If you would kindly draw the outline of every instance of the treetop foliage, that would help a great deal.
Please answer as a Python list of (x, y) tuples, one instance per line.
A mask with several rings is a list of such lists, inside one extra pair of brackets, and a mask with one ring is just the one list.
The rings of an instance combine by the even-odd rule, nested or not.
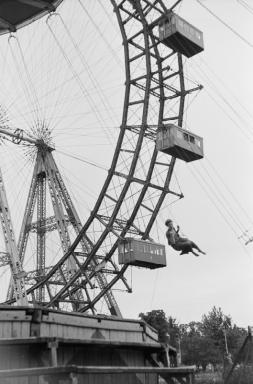
[(224, 355), (229, 352), (233, 358), (245, 339), (247, 332), (245, 329), (238, 327), (233, 323), (231, 316), (223, 313), (221, 309), (214, 306), (209, 313), (203, 315), (200, 322), (193, 321), (187, 324), (179, 324), (175, 317), (167, 316), (163, 310), (153, 310), (145, 314), (141, 312), (138, 316), (158, 331), (159, 341), (161, 342), (165, 339), (165, 335), (170, 335), (170, 344), (178, 349), (180, 345), (182, 356), (182, 362), (185, 364), (201, 366), (204, 370), (209, 363), (215, 366), (223, 362)]

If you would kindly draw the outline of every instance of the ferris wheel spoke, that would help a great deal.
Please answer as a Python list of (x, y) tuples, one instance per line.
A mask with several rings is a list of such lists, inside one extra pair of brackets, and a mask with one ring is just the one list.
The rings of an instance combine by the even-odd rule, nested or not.
[[(92, 84), (98, 89), (99, 85), (92, 74), (91, 70), (83, 54), (78, 47), (64, 21), (60, 15), (55, 13), (55, 14), (52, 13), (47, 19), (47, 24), (50, 31), (55, 41), (57, 46), (66, 62), (69, 69), (78, 85), (83, 96), (86, 100), (101, 126), (104, 126), (104, 121), (96, 102), (94, 101), (93, 96), (87, 89), (81, 78), (79, 74), (78, 63), (76, 65), (72, 63), (67, 54), (62, 44), (62, 36), (65, 36), (65, 39), (68, 39), (70, 45), (73, 49), (77, 51), (78, 57), (81, 64), (85, 70), (89, 75)], [(52, 20), (56, 18), (58, 25), (57, 31), (53, 26)], [(105, 107), (108, 108), (102, 94), (102, 96), (100, 96), (100, 100)]]
[[(86, 262), (85, 262), (83, 267), (84, 267), (85, 269), (86, 265), (88, 265), (88, 261), (91, 261), (88, 259), (87, 258)], [(124, 198), (124, 194), (123, 194), (119, 201), (122, 202), (123, 198)], [(127, 188), (125, 186), (125, 194), (128, 188), (128, 185)], [(135, 157), (135, 163), (137, 160), (137, 154)], [(119, 209), (120, 205), (121, 204), (117, 204), (118, 208), (116, 209)], [(94, 249), (93, 248), (93, 253), (95, 253)], [(102, 241), (102, 240), (103, 239), (99, 240)], [(140, 145), (139, 146), (140, 148)], [(90, 258), (91, 260), (91, 257)]]
[(86, 312), (89, 308), (90, 310), (90, 306), (92, 307), (105, 295), (107, 291), (109, 291), (126, 271), (128, 267), (128, 266), (125, 265), (121, 270), (119, 274), (112, 280), (111, 281), (105, 289), (105, 290), (100, 292), (95, 299), (94, 298), (90, 305), (86, 306), (85, 306), (78, 311), (82, 312)]
[[(38, 108), (39, 123), (32, 123), (34, 142), (29, 142), (38, 154), (21, 229), (19, 245), (20, 258), (24, 261), (28, 240), (32, 232), (36, 232), (36, 268), (27, 274), (26, 283), (31, 287), (26, 291), (31, 303), (40, 302), (47, 307), (62, 308), (95, 313), (97, 303), (103, 298), (111, 315), (122, 316), (113, 292), (114, 287), (123, 286), (129, 293), (131, 289), (126, 279), (127, 265), (119, 265), (115, 258), (120, 242), (128, 236), (143, 240), (151, 240), (151, 230), (164, 200), (167, 194), (182, 199), (182, 193), (173, 186), (173, 175), (176, 159), (158, 152), (156, 146), (157, 131), (171, 122), (182, 126), (185, 100), (186, 96), (201, 87), (185, 88), (182, 57), (161, 43), (158, 32), (158, 24), (169, 11), (162, 0), (110, 1), (116, 15), (123, 43), (125, 70), (125, 91), (121, 122), (117, 141), (108, 129), (108, 124), (118, 127), (119, 121), (101, 82), (105, 65), (101, 65), (97, 58), (93, 58), (93, 66), (89, 62), (89, 52), (94, 53), (94, 45), (85, 52), (78, 46), (82, 39), (78, 34), (74, 35), (68, 25), (68, 15), (54, 12), (46, 18), (47, 35), (52, 44), (51, 53), (58, 65), (62, 59), (65, 76), (61, 76), (55, 68), (50, 70), (45, 77), (30, 76), (30, 70), (23, 63), (27, 101), (35, 106), (41, 104)], [(75, 154), (79, 147), (73, 144), (72, 139), (79, 140), (84, 131), (88, 141), (94, 135), (93, 145), (98, 144), (94, 129), (99, 126), (98, 135), (102, 133), (110, 146), (115, 145), (111, 164), (99, 167), (109, 171), (94, 204), (83, 225), (70, 192), (53, 156), (52, 134), (67, 139), (68, 155), (74, 159), (86, 159), (86, 153)], [(98, 21), (94, 21), (86, 6), (79, 0), (78, 4), (88, 21), (117, 63), (122, 63), (104, 35)], [(46, 260), (46, 251), (55, 246), (57, 237), (58, 250), (50, 254), (51, 259)], [(102, 75), (98, 81), (94, 69), (100, 69)], [(97, 161), (87, 160), (86, 165), (97, 166)], [(40, 87), (33, 92), (33, 78)], [(86, 105), (82, 111), (79, 105), (84, 100)], [(69, 93), (68, 98), (62, 97), (63, 91)], [(8, 303), (15, 302), (9, 293)], [(89, 151), (90, 141), (84, 151)], [(67, 152), (59, 150), (59, 155)], [(32, 219), (37, 213), (37, 220)], [(104, 161), (102, 154), (100, 164)], [(82, 195), (84, 201), (88, 196)], [(85, 71), (87, 78), (82, 75)], [(105, 120), (103, 112), (107, 115)]]
[(34, 114), (34, 121), (40, 120), (40, 104), (38, 98), (37, 93), (32, 80), (27, 66), (22, 48), (17, 36), (11, 34), (8, 41), (13, 58), (15, 64), (16, 70), (19, 76), (21, 82), (24, 88), (24, 92), (26, 96), (28, 104), (31, 104), (31, 109)]
[[(153, 159), (149, 168), (149, 176), (148, 181), (142, 182), (142, 180), (134, 177), (134, 173), (144, 137), (147, 120), (150, 94), (157, 98), (158, 94), (154, 91), (157, 89), (163, 89), (163, 83), (157, 88), (157, 80), (154, 81), (156, 89), (151, 92), (151, 76), (145, 75), (142, 76), (145, 82), (145, 86), (134, 82), (134, 86), (143, 91), (146, 96), (141, 99), (134, 99), (135, 95), (130, 95), (130, 89), (131, 85), (130, 76), (130, 62), (140, 60), (146, 56), (146, 71), (150, 74), (151, 64), (151, 58), (157, 59), (158, 50), (150, 55), (150, 48), (148, 34), (146, 31), (145, 44), (145, 48), (141, 50), (139, 44), (133, 44), (132, 40), (131, 45), (142, 52), (134, 55), (126, 64), (127, 84), (125, 96), (125, 106), (123, 110), (123, 123), (127, 121), (127, 115), (131, 113), (130, 109), (138, 104), (143, 104), (142, 114), (135, 109), (134, 115), (142, 115), (142, 123), (138, 128), (138, 134), (135, 148), (132, 152), (132, 159), (128, 174), (123, 175), (126, 180), (117, 199), (105, 192), (110, 188), (110, 182), (114, 179), (116, 184), (115, 176), (122, 176), (122, 173), (117, 173), (116, 168), (122, 143), (123, 143), (126, 129), (126, 124), (121, 126), (121, 135), (119, 139), (110, 171), (99, 198), (90, 218), (84, 227), (83, 233), (87, 233), (89, 228), (96, 219), (101, 222), (105, 228), (100, 237), (97, 241), (83, 265), (83, 269), (87, 268), (92, 259), (108, 236), (109, 233), (113, 233), (118, 239), (128, 231), (138, 211), (146, 192), (149, 187), (155, 188), (164, 192), (160, 197), (159, 204), (163, 201), (165, 194), (171, 191), (162, 186), (156, 185), (150, 182), (151, 176), (156, 163), (156, 154), (153, 155)], [(129, 223), (129, 219), (124, 222), (119, 220), (117, 216), (128, 191), (133, 182), (144, 184), (145, 186), (139, 196), (139, 199), (130, 218), (131, 223)], [(114, 208), (110, 216), (106, 216), (99, 213), (104, 202), (103, 200), (106, 195), (114, 204)], [(79, 277), (78, 271), (75, 277), (68, 284), (67, 288), (63, 288), (56, 296), (53, 300), (57, 301), (71, 285), (74, 281), (74, 279)], [(150, 224), (154, 219), (158, 210), (149, 210), (151, 217)], [(142, 32), (148, 27), (142, 14), (143, 21), (142, 28)], [(161, 73), (161, 69), (156, 72), (160, 77), (158, 81), (167, 81), (162, 78)], [(125, 53), (129, 58), (129, 48), (125, 45)], [(115, 250), (118, 240), (116, 240), (110, 251)], [(108, 260), (112, 252), (109, 252), (104, 260)], [(176, 90), (168, 87), (169, 91), (173, 91), (177, 94)], [(167, 187), (170, 181), (170, 177), (166, 181)], [(119, 235), (116, 229), (119, 229), (120, 222), (120, 230)], [(170, 173), (171, 175), (173, 168), (172, 163)], [(138, 232), (139, 236), (143, 231), (139, 230)], [(120, 18), (119, 9), (118, 10), (118, 19)], [(140, 32), (134, 35), (139, 36)], [(137, 18), (139, 23), (141, 18)], [(174, 119), (178, 119), (177, 115)], [(160, 118), (161, 124), (163, 120)]]

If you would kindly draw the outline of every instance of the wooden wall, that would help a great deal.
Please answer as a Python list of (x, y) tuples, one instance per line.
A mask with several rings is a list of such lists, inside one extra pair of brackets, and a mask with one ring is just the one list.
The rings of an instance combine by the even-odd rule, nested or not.
[(70, 366), (121, 367), (126, 366), (141, 367), (150, 366), (150, 354), (161, 350), (161, 346), (157, 341), (157, 332), (141, 321), (137, 321), (100, 316), (87, 316), (77, 313), (66, 313), (36, 308), (0, 307), (0, 383), (17, 384), (39, 384), (49, 382), (64, 384), (69, 383), (77, 384), (81, 383), (96, 384), (116, 383), (129, 384), (157, 384), (157, 374), (136, 374), (132, 373), (126, 374), (119, 378), (119, 374), (98, 375), (88, 373), (75, 378), (76, 382), (70, 377), (65, 378), (61, 375), (59, 379), (49, 376), (5, 378), (1, 382), (1, 370), (9, 370), (55, 366)]

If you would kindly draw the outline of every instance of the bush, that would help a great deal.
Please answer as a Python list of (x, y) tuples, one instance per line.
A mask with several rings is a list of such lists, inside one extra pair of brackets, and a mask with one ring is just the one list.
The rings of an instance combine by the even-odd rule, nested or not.
[(253, 382), (253, 367), (251, 366), (242, 366), (235, 369), (232, 374), (229, 381), (229, 384), (239, 384), (237, 383), (244, 384), (252, 384)]
[(195, 384), (223, 384), (223, 382), (221, 374), (217, 372), (200, 372), (202, 373), (197, 373), (195, 377)]

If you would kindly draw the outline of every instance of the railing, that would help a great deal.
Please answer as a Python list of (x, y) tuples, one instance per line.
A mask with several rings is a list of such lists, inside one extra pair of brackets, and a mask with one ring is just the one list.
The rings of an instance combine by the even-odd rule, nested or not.
[[(47, 382), (60, 383), (64, 380), (64, 384), (78, 384), (84, 383), (84, 379), (93, 378), (94, 383), (105, 383), (114, 382), (118, 379), (120, 384), (125, 383), (130, 383), (129, 378), (135, 376), (137, 381), (140, 378), (142, 383), (157, 383), (159, 377), (164, 379), (166, 383), (177, 383), (194, 384), (194, 378), (195, 366), (170, 368), (156, 367), (139, 367), (121, 366), (117, 367), (105, 366), (82, 366), (70, 365), (72, 366), (43, 367), (19, 369), (3, 370), (0, 371), (0, 381), (2, 384), (2, 379), (6, 379), (6, 383), (10, 383), (14, 384), (19, 382), (19, 378), (29, 378), (33, 377), (38, 379), (43, 377)], [(131, 379), (131, 383), (135, 383), (135, 381)], [(93, 381), (88, 380), (89, 383)]]

